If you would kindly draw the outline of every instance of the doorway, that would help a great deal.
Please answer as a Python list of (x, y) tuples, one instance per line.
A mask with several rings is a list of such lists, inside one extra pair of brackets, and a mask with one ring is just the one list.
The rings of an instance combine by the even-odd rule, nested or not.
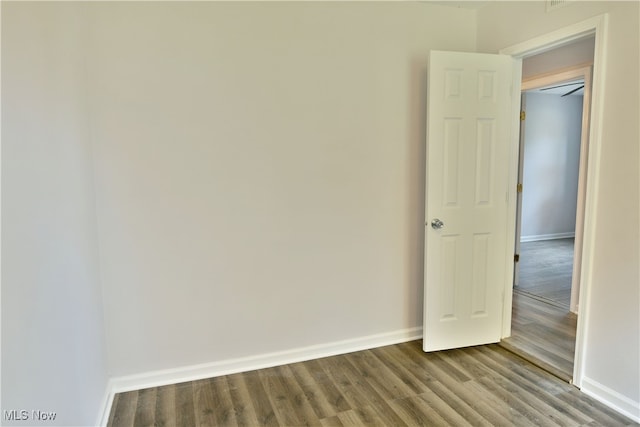
[(584, 199), (586, 186), (591, 77), (591, 66), (580, 66), (538, 77), (523, 79), (519, 176), (516, 230), (512, 322), (512, 335), (503, 342), (504, 346), (537, 364), (548, 371), (569, 382), (573, 379), (583, 237)]

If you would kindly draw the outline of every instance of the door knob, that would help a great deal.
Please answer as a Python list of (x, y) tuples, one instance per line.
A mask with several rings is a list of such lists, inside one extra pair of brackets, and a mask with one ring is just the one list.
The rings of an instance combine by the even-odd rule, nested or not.
[(436, 218), (431, 221), (431, 227), (436, 230), (441, 229), (444, 227), (444, 222), (437, 218)]

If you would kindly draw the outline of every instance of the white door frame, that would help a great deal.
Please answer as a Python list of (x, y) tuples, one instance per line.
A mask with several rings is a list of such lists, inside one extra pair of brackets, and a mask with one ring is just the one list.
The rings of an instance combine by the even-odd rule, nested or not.
[(526, 121), (524, 120), (523, 115), (526, 111), (526, 99), (522, 90), (521, 89), (520, 102), (520, 121), (518, 153), (517, 180), (516, 205), (515, 239), (514, 246), (514, 264), (513, 287), (518, 286), (519, 282), (519, 256), (521, 252), (521, 241), (520, 243), (522, 224), (522, 207), (523, 195), (521, 187), (523, 183), (524, 157), (524, 141)]
[[(589, 325), (595, 241), (597, 218), (598, 193), (600, 177), (600, 157), (602, 141), (603, 104), (605, 85), (606, 46), (608, 15), (602, 14), (555, 31), (500, 50), (501, 54), (509, 55), (520, 60), (514, 68), (514, 82), (520, 82), (522, 77), (522, 58), (538, 54), (570, 43), (595, 34), (595, 41), (593, 71), (593, 81), (589, 129), (589, 140), (584, 217), (583, 252), (581, 271), (581, 301), (577, 327), (573, 379), (573, 384), (580, 388), (584, 375), (584, 360), (586, 348), (586, 336)], [(515, 232), (517, 169), (519, 134), (519, 108), (514, 108), (512, 127), (512, 152), (510, 168), (510, 188), (508, 196), (511, 221), (507, 225), (508, 238), (515, 243)], [(503, 338), (511, 335), (511, 324), (513, 263), (509, 262), (505, 278), (506, 288), (504, 294), (505, 298), (503, 328)], [(520, 88), (512, 90), (513, 106), (520, 104)]]
[[(533, 76), (522, 81), (521, 92), (571, 81), (580, 78), (584, 79), (584, 91), (581, 120), (581, 131), (576, 208), (575, 224), (574, 228), (575, 234), (570, 306), (570, 312), (578, 314), (581, 271), (584, 215), (584, 199), (586, 187), (587, 160), (589, 133), (589, 117), (591, 96), (592, 64), (569, 68), (543, 76)], [(519, 175), (522, 173), (522, 155), (523, 133), (521, 129)], [(518, 206), (517, 223), (521, 218), (521, 206)], [(516, 235), (516, 249), (519, 243)], [(524, 121), (520, 126), (524, 129)], [(519, 176), (519, 183), (523, 177)]]

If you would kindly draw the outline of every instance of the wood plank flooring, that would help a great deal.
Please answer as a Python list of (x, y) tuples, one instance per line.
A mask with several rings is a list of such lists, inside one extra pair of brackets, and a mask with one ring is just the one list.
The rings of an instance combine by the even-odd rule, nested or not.
[(502, 341), (501, 345), (540, 366), (567, 382), (572, 380), (576, 336), (577, 316), (569, 312), (573, 260), (574, 238), (521, 243), (520, 284), (513, 289), (512, 336)]
[(572, 379), (576, 337), (577, 316), (566, 309), (560, 308), (531, 297), (525, 294), (514, 290), (513, 299), (512, 322), (512, 336), (502, 341), (502, 346), (522, 356), (569, 383)]
[(484, 346), (424, 354), (421, 349), (421, 340), (401, 344), (243, 373), (124, 393), (115, 395), (108, 426), (368, 426), (616, 426), (637, 425), (580, 392), (573, 387), (497, 345)]
[(574, 247), (574, 238), (549, 240), (521, 243), (520, 256), (518, 291), (528, 294), (551, 304), (568, 309), (570, 302)]

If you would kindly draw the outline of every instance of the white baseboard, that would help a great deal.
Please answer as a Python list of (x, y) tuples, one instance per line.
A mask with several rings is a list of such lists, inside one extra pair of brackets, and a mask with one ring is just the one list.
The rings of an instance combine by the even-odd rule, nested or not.
[(117, 393), (190, 381), (271, 367), (353, 352), (415, 340), (422, 337), (422, 327), (415, 327), (396, 331), (322, 344), (265, 354), (181, 367), (113, 378), (109, 382), (107, 396), (104, 400), (104, 406), (99, 425), (106, 426), (114, 396)]
[(581, 391), (623, 415), (628, 417), (634, 421), (640, 424), (640, 402), (636, 402), (629, 398), (589, 378), (582, 378), (581, 387)]
[(535, 235), (521, 236), (520, 241), (521, 243), (537, 241), (552, 240), (556, 239), (573, 238), (575, 237), (575, 232), (567, 232), (565, 233), (559, 233), (549, 234)]
[(113, 391), (113, 382), (110, 378), (107, 383), (105, 394), (102, 401), (101, 407), (101, 411), (95, 424), (97, 426), (106, 427), (108, 423), (110, 412), (113, 402), (115, 394)]

